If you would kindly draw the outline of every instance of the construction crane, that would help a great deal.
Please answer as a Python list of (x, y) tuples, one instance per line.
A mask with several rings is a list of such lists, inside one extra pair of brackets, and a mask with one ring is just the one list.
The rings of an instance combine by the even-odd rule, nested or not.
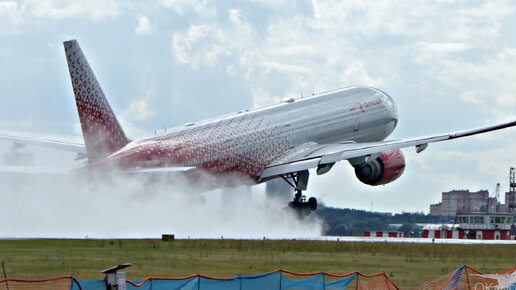
[(516, 172), (515, 167), (511, 167), (510, 169), (509, 184), (509, 190), (508, 195), (509, 193), (509, 198), (505, 198), (507, 199), (508, 206), (511, 212), (513, 212), (516, 207), (516, 198), (515, 200), (516, 194)]
[(494, 191), (494, 196), (498, 202), (500, 199), (500, 183), (497, 183), (496, 186), (495, 193)]
[(511, 231), (512, 235), (516, 235), (516, 222), (514, 222), (514, 216), (516, 205), (516, 174), (515, 167), (511, 167), (510, 169), (509, 182), (509, 192), (506, 193), (506, 203), (509, 209), (509, 212), (513, 214), (513, 222), (511, 227)]
[[(497, 183), (494, 191), (492, 196), (487, 200), (487, 212), (497, 213), (497, 204), (499, 203), (500, 199), (500, 183)], [(494, 202), (490, 202), (493, 197), (494, 197)]]

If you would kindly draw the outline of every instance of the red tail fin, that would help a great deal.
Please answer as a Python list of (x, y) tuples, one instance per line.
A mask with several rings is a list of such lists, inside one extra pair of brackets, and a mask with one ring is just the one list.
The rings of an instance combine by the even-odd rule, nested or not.
[(90, 161), (96, 161), (101, 159), (118, 150), (130, 142), (129, 141), (122, 129), (106, 98), (77, 41), (76, 40), (64, 41), (64, 46), (77, 107), (86, 148), (87, 155)]

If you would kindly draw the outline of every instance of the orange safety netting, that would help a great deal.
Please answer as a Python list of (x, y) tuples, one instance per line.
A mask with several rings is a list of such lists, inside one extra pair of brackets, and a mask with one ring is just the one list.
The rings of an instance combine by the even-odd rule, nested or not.
[(62, 276), (60, 277), (56, 277), (45, 279), (6, 279), (0, 280), (0, 290), (28, 289), (64, 289), (68, 290), (71, 289), (74, 283), (78, 288), (78, 289), (82, 289), (79, 283), (74, 277), (70, 276)]
[(467, 265), (463, 265), (453, 272), (428, 282), (421, 284), (417, 289), (423, 290), (438, 289), (448, 290), (471, 289), (477, 289), (481, 290), (492, 289), (516, 289), (516, 267), (514, 268), (501, 271), (495, 274), (485, 274)]

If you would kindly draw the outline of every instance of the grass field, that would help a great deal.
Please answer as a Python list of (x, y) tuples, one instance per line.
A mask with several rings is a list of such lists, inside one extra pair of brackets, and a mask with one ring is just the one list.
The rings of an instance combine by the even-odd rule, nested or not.
[(4, 240), (0, 242), (0, 260), (5, 262), (7, 277), (12, 278), (43, 278), (72, 274), (79, 279), (99, 280), (103, 278), (100, 270), (122, 263), (133, 263), (132, 267), (126, 269), (127, 277), (133, 280), (142, 279), (148, 276), (175, 277), (199, 273), (206, 275), (221, 277), (231, 277), (241, 274), (257, 274), (271, 271), (281, 268), (297, 272), (311, 272), (322, 271), (337, 274), (343, 274), (357, 270), (365, 274), (372, 274), (385, 270), (397, 285), (404, 289), (410, 289), (422, 283), (450, 273), (463, 264), (467, 264), (480, 271), (490, 273), (516, 266), (516, 247), (512, 245), (460, 245), (438, 244), (409, 244), (286, 240), (282, 241), (212, 240), (178, 240), (170, 242), (155, 240)]

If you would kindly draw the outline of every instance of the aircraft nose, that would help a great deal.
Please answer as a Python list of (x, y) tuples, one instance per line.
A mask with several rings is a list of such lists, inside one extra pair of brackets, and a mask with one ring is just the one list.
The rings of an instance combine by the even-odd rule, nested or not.
[(398, 121), (399, 112), (398, 114), (398, 107), (395, 102), (393, 98), (391, 96), (384, 92), (379, 90), (379, 92), (382, 96), (382, 98), (385, 102), (389, 111), (389, 116), (394, 122), (393, 130), (396, 126)]
[(389, 95), (383, 91), (379, 90), (378, 89), (378, 93), (382, 96), (382, 98), (386, 104), (390, 107), (391, 107), (391, 111), (394, 117), (397, 119), (398, 115), (398, 108), (393, 98)]

